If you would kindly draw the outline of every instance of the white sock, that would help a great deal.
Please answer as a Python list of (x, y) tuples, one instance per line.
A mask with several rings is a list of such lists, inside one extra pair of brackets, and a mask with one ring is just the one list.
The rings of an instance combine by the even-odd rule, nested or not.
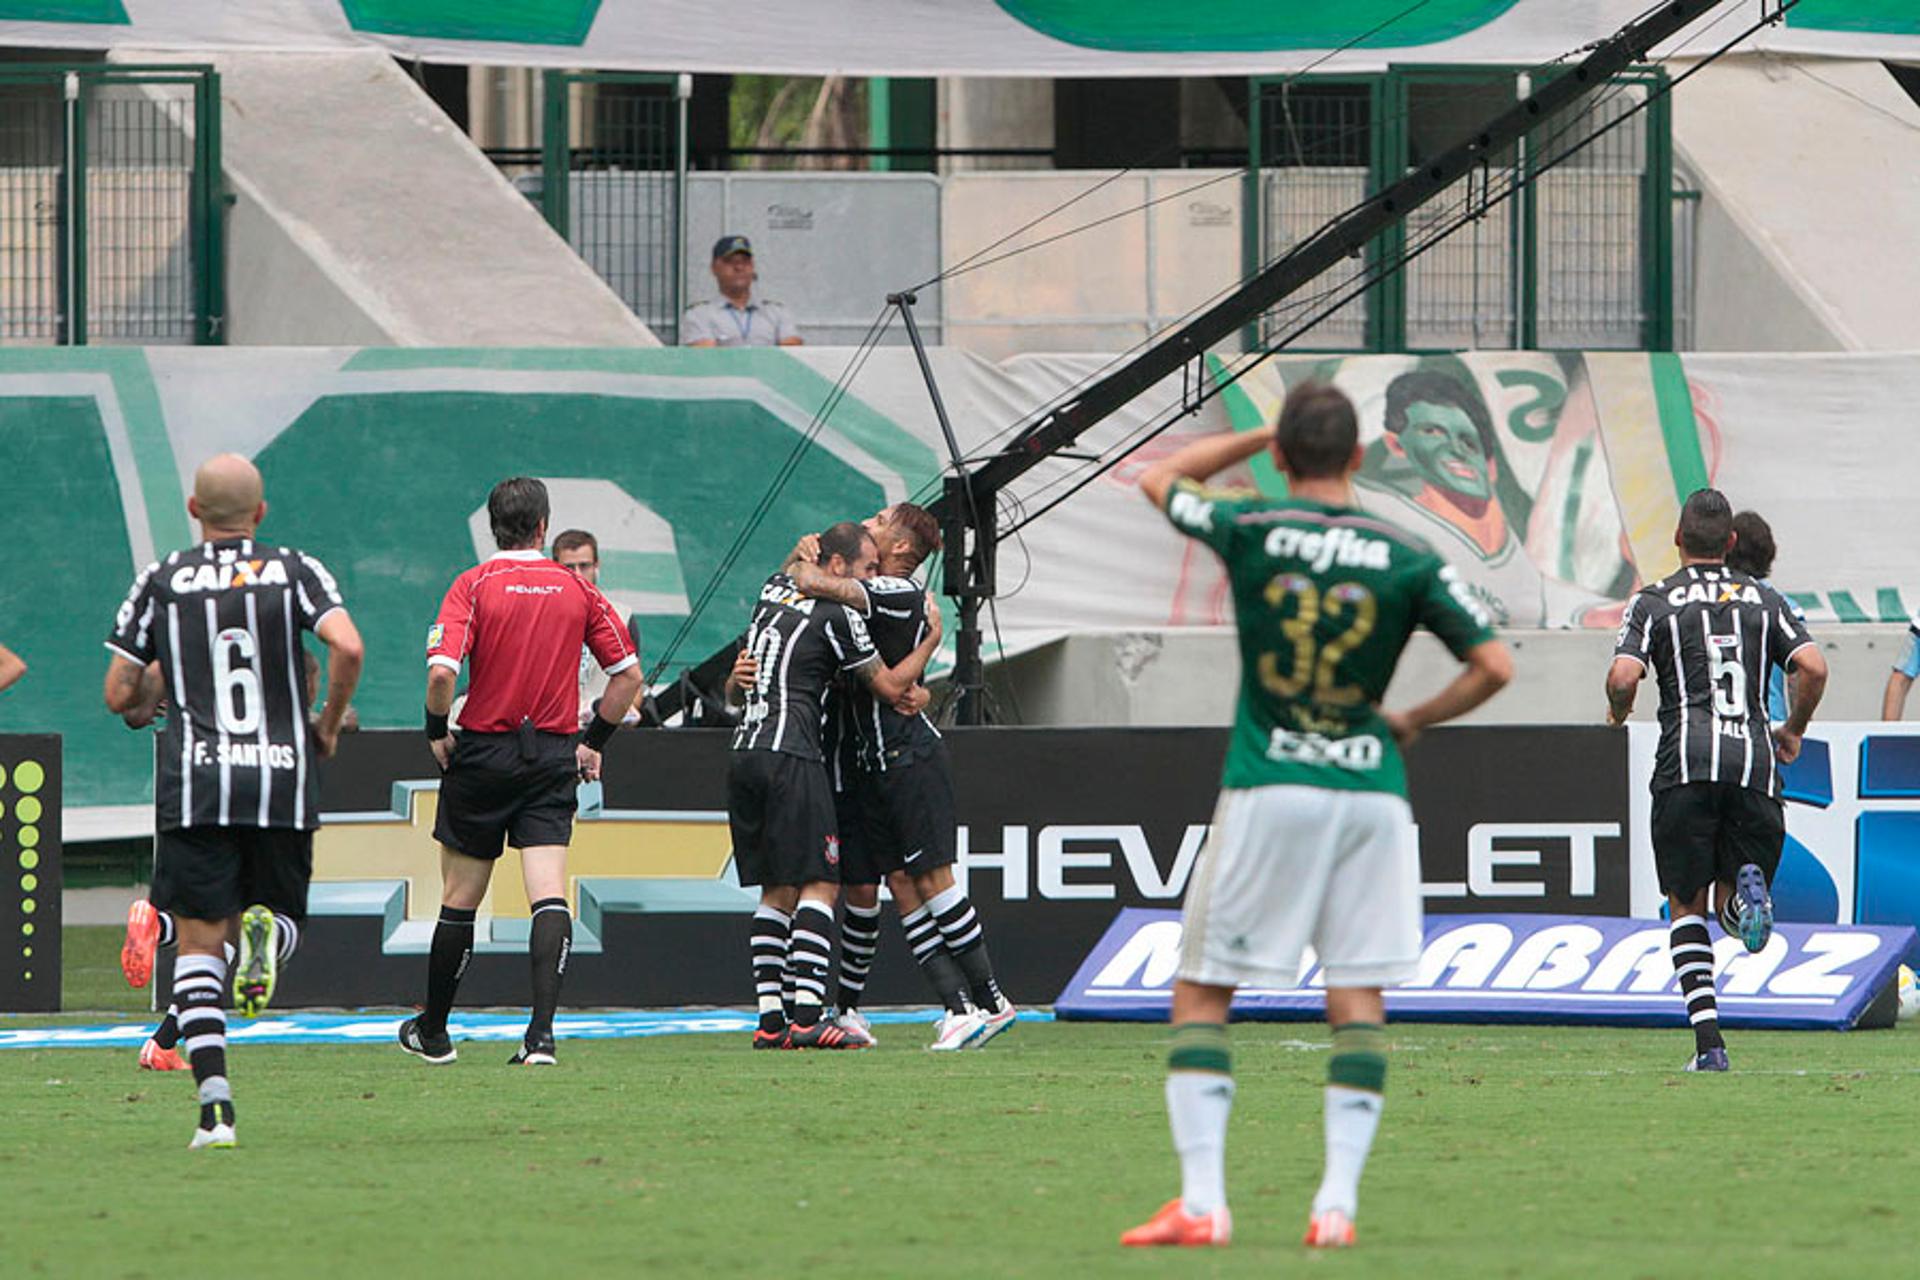
[(1356, 1218), (1358, 1185), (1377, 1129), (1384, 1101), (1380, 1093), (1336, 1085), (1326, 1086), (1324, 1103), (1326, 1156), (1325, 1175), (1313, 1203), (1313, 1215), (1338, 1210), (1351, 1219)]
[(1182, 1166), (1182, 1198), (1186, 1212), (1198, 1216), (1225, 1206), (1224, 1169), (1225, 1138), (1236, 1084), (1231, 1076), (1209, 1071), (1173, 1071), (1166, 1078), (1166, 1096), (1174, 1145)]

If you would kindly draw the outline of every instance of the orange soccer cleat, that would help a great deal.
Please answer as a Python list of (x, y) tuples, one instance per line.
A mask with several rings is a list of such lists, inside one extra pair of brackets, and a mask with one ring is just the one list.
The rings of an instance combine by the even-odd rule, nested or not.
[(123, 974), (130, 987), (139, 988), (146, 986), (151, 978), (160, 930), (158, 913), (149, 900), (141, 899), (132, 903), (128, 910), (125, 939), (121, 955)]
[(1346, 1214), (1338, 1210), (1329, 1210), (1312, 1217), (1302, 1242), (1306, 1246), (1316, 1248), (1340, 1248), (1353, 1246), (1356, 1242), (1356, 1233), (1354, 1223)]
[(1198, 1247), (1228, 1245), (1231, 1237), (1231, 1217), (1224, 1205), (1203, 1215), (1190, 1215), (1185, 1210), (1182, 1200), (1177, 1197), (1168, 1202), (1147, 1222), (1124, 1233), (1120, 1243), (1127, 1247), (1168, 1246)]
[(160, 1046), (150, 1038), (143, 1043), (139, 1052), (138, 1064), (141, 1069), (156, 1071), (181, 1071), (190, 1069), (190, 1065), (176, 1050)]

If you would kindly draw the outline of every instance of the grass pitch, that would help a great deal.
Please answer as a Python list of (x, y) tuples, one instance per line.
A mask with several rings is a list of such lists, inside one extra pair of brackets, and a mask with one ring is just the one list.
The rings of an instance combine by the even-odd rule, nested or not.
[(941, 1276), (1277, 1275), (1465, 1277), (1910, 1276), (1920, 1241), (1920, 1025), (1879, 1033), (1734, 1033), (1729, 1077), (1686, 1077), (1686, 1032), (1394, 1026), (1387, 1111), (1362, 1190), (1359, 1250), (1313, 1257), (1296, 1244), (1319, 1172), (1324, 1028), (1270, 1024), (1234, 1028), (1237, 1098), (1227, 1161), (1237, 1240), (1228, 1251), (1121, 1251), (1115, 1239), (1178, 1188), (1161, 1098), (1163, 1027), (1022, 1024), (983, 1053), (926, 1055), (921, 1027), (880, 1027), (880, 1049), (859, 1054), (753, 1054), (739, 1035), (564, 1043), (556, 1070), (508, 1069), (508, 1045), (466, 1043), (458, 1065), (431, 1069), (391, 1047), (243, 1046), (231, 1053), (241, 1148), (188, 1154), (195, 1113), (190, 1076), (139, 1073), (129, 1050), (0, 1051), (0, 1275), (162, 1277), (215, 1267), (251, 1276), (492, 1276), (818, 1274)]

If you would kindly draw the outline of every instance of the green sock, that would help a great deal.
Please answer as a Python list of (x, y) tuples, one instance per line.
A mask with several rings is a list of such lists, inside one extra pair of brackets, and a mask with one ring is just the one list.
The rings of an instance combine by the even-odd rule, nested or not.
[(1328, 1065), (1328, 1084), (1379, 1093), (1383, 1092), (1387, 1068), (1385, 1028), (1380, 1024), (1351, 1022), (1332, 1029), (1332, 1052)]
[(1169, 1071), (1201, 1071), (1231, 1075), (1231, 1064), (1226, 1025), (1220, 1023), (1193, 1022), (1174, 1025), (1168, 1060)]

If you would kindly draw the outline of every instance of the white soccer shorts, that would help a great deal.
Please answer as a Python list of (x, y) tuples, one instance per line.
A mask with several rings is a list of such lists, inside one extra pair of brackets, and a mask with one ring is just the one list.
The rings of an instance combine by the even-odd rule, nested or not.
[(1303, 949), (1313, 947), (1330, 987), (1395, 986), (1416, 976), (1422, 945), (1421, 896), (1417, 838), (1409, 803), (1400, 795), (1291, 785), (1222, 790), (1208, 838), (1196, 861), (1185, 902), (1180, 979), (1209, 985), (1290, 988), (1297, 985)]

